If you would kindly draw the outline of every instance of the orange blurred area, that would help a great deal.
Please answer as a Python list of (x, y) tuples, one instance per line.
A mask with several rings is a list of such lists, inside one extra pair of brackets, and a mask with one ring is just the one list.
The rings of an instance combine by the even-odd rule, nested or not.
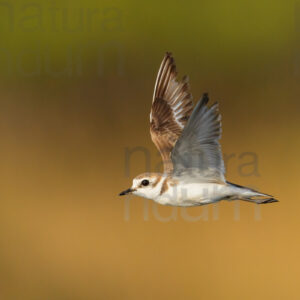
[[(0, 29), (2, 41), (0, 49), (0, 244), (0, 300), (178, 299), (300, 299), (298, 280), (300, 273), (299, 169), (300, 51), (300, 1), (199, 1), (183, 2), (95, 1), (50, 2), (3, 1), (0, 5)], [(141, 172), (161, 169), (161, 161), (149, 133), (149, 114), (156, 73), (165, 51), (172, 51), (180, 76), (189, 74), (194, 101), (198, 100), (203, 92), (208, 92), (212, 101), (219, 101), (224, 133), (221, 142), (227, 169), (227, 180), (274, 195), (281, 202), (262, 206), (245, 203), (222, 202), (217, 205), (185, 209), (160, 206), (138, 197), (122, 198), (117, 194), (131, 185), (132, 178)]]

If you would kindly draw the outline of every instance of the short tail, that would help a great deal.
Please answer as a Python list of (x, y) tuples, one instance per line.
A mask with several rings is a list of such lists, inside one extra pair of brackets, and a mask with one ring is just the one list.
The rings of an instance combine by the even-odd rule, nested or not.
[(232, 187), (234, 191), (234, 195), (232, 199), (233, 200), (241, 200), (250, 202), (258, 204), (264, 204), (276, 202), (280, 202), (272, 196), (268, 194), (261, 193), (252, 189), (247, 188), (242, 186), (227, 182)]
[[(280, 201), (272, 197), (260, 196), (265, 198), (256, 198), (256, 196), (253, 197), (249, 197), (241, 198), (240, 200), (246, 201), (258, 204), (264, 204), (276, 202), (278, 202)], [(265, 194), (260, 194), (263, 195)]]

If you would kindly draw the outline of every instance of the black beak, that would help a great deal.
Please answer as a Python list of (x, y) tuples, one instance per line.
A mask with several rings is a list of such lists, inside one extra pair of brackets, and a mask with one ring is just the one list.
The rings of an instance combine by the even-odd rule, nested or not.
[(133, 189), (130, 188), (126, 190), (121, 192), (119, 195), (120, 196), (126, 195), (134, 191), (133, 190)]

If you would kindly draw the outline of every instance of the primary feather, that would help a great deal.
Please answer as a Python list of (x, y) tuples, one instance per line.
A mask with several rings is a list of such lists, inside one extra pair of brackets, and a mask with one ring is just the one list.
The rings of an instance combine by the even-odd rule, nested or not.
[(202, 98), (195, 107), (191, 116), (175, 146), (172, 152), (171, 158), (174, 166), (174, 173), (184, 172), (191, 169), (196, 169), (204, 177), (211, 179), (213, 178), (217, 181), (225, 181), (224, 176), (225, 170), (219, 140), (221, 136), (221, 118), (218, 112), (218, 104), (216, 103), (210, 107), (206, 106), (209, 99), (207, 94), (204, 94)]
[(175, 62), (171, 54), (170, 53), (166, 53), (159, 70), (155, 85), (150, 117), (150, 131), (152, 140), (160, 152), (163, 161), (165, 173), (171, 173), (173, 169), (173, 165), (170, 159), (170, 155), (173, 148), (193, 110), (192, 96), (189, 90), (188, 78), (184, 77), (181, 81), (176, 81), (177, 74)]

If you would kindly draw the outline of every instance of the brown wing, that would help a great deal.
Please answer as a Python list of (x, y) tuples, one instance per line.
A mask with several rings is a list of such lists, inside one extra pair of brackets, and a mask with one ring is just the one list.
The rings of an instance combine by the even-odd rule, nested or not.
[(160, 152), (162, 157), (165, 172), (169, 173), (173, 170), (173, 166), (170, 157), (171, 152), (185, 125), (192, 112), (193, 108), (192, 96), (189, 90), (188, 78), (184, 77), (181, 82), (176, 80), (177, 75), (175, 62), (171, 54), (172, 53), (166, 53), (159, 70), (156, 81), (155, 86), (150, 117), (150, 131), (152, 140)]

